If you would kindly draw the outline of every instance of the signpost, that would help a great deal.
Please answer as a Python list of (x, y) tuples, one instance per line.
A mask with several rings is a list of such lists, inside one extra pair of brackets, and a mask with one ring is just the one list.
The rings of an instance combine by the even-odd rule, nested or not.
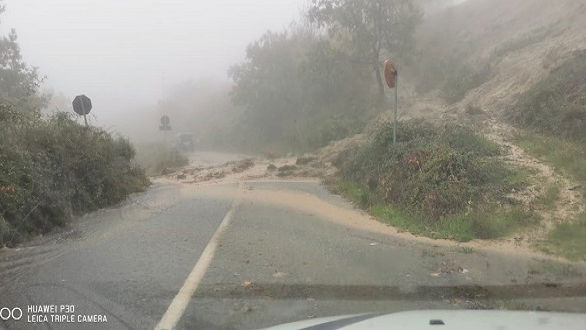
[(88, 126), (87, 118), (87, 114), (89, 114), (92, 108), (92, 106), (91, 99), (85, 95), (79, 95), (77, 96), (76, 96), (72, 103), (74, 111), (79, 115), (83, 115), (86, 127)]
[(387, 59), (384, 63), (384, 76), (387, 84), (390, 89), (395, 89), (395, 104), (394, 113), (393, 134), (393, 144), (396, 144), (397, 125), (398, 117), (398, 71), (396, 65), (392, 59)]
[(159, 125), (160, 130), (164, 132), (164, 135), (165, 143), (167, 143), (167, 132), (170, 131), (171, 131), (170, 120), (169, 116), (165, 115), (163, 115), (160, 120), (160, 127)]

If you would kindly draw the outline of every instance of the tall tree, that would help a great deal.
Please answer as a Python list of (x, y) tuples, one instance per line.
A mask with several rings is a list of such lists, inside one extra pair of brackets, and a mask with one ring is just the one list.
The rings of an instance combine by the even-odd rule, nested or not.
[(413, 0), (312, 0), (308, 15), (310, 21), (326, 31), (330, 37), (333, 44), (343, 52), (346, 60), (364, 64), (373, 72), (378, 88), (379, 101), (384, 102), (385, 90), (381, 74), (382, 56), (388, 54), (405, 58), (405, 54), (412, 50), (414, 45), (414, 35), (416, 27), (422, 20), (422, 11)]
[(287, 31), (279, 33), (267, 32), (258, 40), (250, 44), (247, 49), (246, 59), (243, 63), (233, 66), (229, 73), (235, 83), (232, 93), (232, 99), (236, 105), (245, 107), (245, 112), (242, 118), (248, 126), (256, 128), (256, 139), (267, 141), (283, 139), (292, 139), (297, 135), (293, 123), (296, 116), (302, 110), (301, 97), (302, 86), (299, 76), (299, 65), (311, 41), (311, 35), (307, 33), (295, 33)]
[(294, 25), (282, 33), (268, 32), (258, 40), (249, 45), (245, 61), (231, 68), (230, 74), (233, 80), (232, 99), (235, 104), (245, 109), (239, 121), (241, 132), (251, 144), (264, 145), (272, 144), (279, 149), (304, 149), (320, 146), (360, 130), (369, 116), (374, 113), (372, 101), (372, 83), (370, 72), (366, 72), (359, 66), (340, 61), (338, 51), (332, 48), (327, 37), (316, 33), (304, 26)]
[[(26, 64), (23, 59), (20, 48), (17, 41), (17, 34), (13, 28), (8, 35), (0, 37), (0, 103), (2, 103), (25, 111), (37, 113), (48, 102), (47, 95), (38, 95), (38, 89), (43, 79), (39, 75), (37, 69)], [(4, 10), (4, 5), (0, 0), (0, 15)]]

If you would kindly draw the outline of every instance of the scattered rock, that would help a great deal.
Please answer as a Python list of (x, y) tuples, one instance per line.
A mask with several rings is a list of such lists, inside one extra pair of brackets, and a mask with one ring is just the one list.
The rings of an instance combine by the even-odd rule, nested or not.
[(304, 165), (308, 164), (317, 160), (317, 157), (310, 155), (306, 155), (304, 156), (298, 157), (296, 161), (296, 165)]
[(298, 167), (294, 165), (285, 165), (278, 168), (278, 172), (277, 176), (281, 177), (286, 176), (290, 176), (294, 174), (294, 171), (298, 169)]
[(277, 167), (273, 164), (272, 163), (268, 165), (267, 168), (268, 171), (276, 171), (277, 169)]
[(287, 273), (283, 272), (275, 272), (272, 276), (279, 279), (283, 278), (287, 276)]
[(204, 179), (206, 180), (215, 179), (220, 179), (224, 177), (225, 177), (225, 173), (221, 170), (213, 170), (211, 171), (205, 175)]
[(232, 172), (236, 173), (240, 173), (254, 166), (254, 161), (251, 159), (245, 159), (243, 160), (237, 161), (233, 163)]
[(453, 260), (449, 260), (445, 261), (442, 261), (438, 270), (437, 271), (438, 274), (448, 274), (457, 273), (455, 272), (463, 273), (464, 272), (464, 268), (460, 266), (455, 264)]
[(280, 172), (293, 171), (297, 169), (298, 167), (294, 165), (285, 165), (278, 168), (278, 169)]
[(469, 271), (469, 270), (462, 267), (458, 267), (458, 272), (464, 274), (468, 273)]
[(181, 173), (177, 175), (176, 178), (182, 180), (182, 179), (186, 179), (186, 177), (185, 173)]
[(255, 309), (250, 305), (245, 303), (241, 308), (240, 311), (244, 313), (248, 313), (253, 311)]

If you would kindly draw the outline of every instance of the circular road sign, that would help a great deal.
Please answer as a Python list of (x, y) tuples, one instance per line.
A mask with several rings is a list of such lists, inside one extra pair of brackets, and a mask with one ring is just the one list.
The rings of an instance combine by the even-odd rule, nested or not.
[(389, 88), (395, 88), (398, 72), (397, 68), (395, 64), (392, 59), (387, 59), (384, 63), (384, 76), (387, 84)]
[(85, 115), (89, 114), (92, 108), (92, 106), (91, 99), (85, 95), (78, 95), (80, 96), (76, 96), (72, 103), (74, 111), (78, 114), (81, 115)]

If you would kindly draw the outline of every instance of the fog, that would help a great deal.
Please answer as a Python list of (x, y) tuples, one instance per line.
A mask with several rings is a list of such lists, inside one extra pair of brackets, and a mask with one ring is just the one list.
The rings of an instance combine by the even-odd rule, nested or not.
[[(25, 62), (36, 67), (45, 78), (40, 90), (53, 96), (47, 111), (71, 111), (71, 100), (77, 95), (86, 93), (93, 101), (93, 110), (89, 117), (90, 123), (129, 137), (136, 142), (150, 142), (164, 138), (158, 127), (161, 114), (171, 114), (174, 132), (196, 132), (209, 142), (221, 139), (240, 141), (253, 139), (270, 145), (275, 139), (268, 132), (283, 136), (284, 140), (301, 145), (318, 145), (357, 131), (368, 119), (368, 114), (353, 119), (357, 111), (371, 108), (372, 72), (368, 67), (354, 67), (347, 72), (337, 65), (340, 77), (323, 79), (329, 74), (317, 66), (309, 71), (304, 69), (313, 61), (328, 61), (327, 56), (309, 59), (319, 42), (309, 23), (308, 9), (313, 5), (310, 0), (218, 0), (214, 1), (166, 0), (4, 0), (6, 10), (1, 17), (0, 32), (6, 35), (10, 29), (15, 29)], [(429, 15), (449, 6), (461, 3), (466, 0), (412, 0)], [(227, 73), (234, 66), (246, 73), (239, 85)], [(269, 41), (247, 57), (247, 46), (266, 37)], [(328, 89), (329, 83), (336, 79), (349, 80), (345, 91), (340, 85), (335, 92)], [(241, 104), (234, 107), (228, 94), (234, 85)], [(319, 131), (328, 118), (336, 118), (325, 131)], [(264, 84), (255, 86), (257, 68)], [(282, 85), (279, 77), (297, 77)], [(389, 40), (399, 37), (390, 29), (387, 34)], [(277, 93), (270, 86), (282, 86)], [(276, 35), (265, 35), (272, 30)], [(262, 122), (269, 116), (271, 122)], [(252, 61), (248, 68), (243, 64)], [(250, 132), (258, 132), (253, 138)]]
[(218, 81), (227, 81), (227, 68), (244, 57), (246, 45), (268, 29), (282, 29), (298, 16), (305, 0), (219, 0), (209, 1), (175, 0), (5, 0), (6, 11), (2, 17), (2, 29), (4, 34), (11, 28), (16, 29), (24, 58), (29, 64), (39, 67), (40, 72), (47, 77), (44, 88), (63, 94), (67, 100), (82, 92), (91, 97), (94, 105), (92, 122), (116, 130), (125, 130), (120, 125), (121, 113), (130, 112), (134, 113), (154, 104), (168, 93), (173, 85), (190, 80), (212, 79)]

